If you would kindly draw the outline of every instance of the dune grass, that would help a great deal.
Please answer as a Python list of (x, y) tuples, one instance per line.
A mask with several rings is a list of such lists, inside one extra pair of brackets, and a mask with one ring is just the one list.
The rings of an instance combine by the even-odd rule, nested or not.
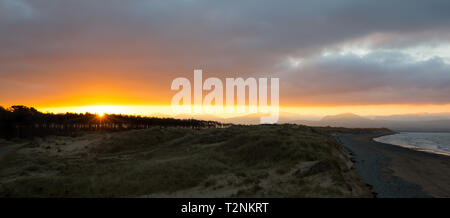
[[(0, 162), (0, 196), (7, 197), (118, 197), (187, 196), (270, 197), (337, 197), (370, 196), (370, 193), (351, 169), (348, 162), (339, 145), (328, 133), (311, 127), (292, 125), (262, 125), (258, 126), (232, 126), (228, 128), (192, 129), (175, 128), (135, 130), (122, 132), (99, 134), (93, 137), (102, 139), (89, 144), (82, 152), (56, 155), (46, 151), (45, 145), (40, 145), (36, 148), (23, 148), (4, 157)], [(65, 146), (60, 143), (54, 146)]]

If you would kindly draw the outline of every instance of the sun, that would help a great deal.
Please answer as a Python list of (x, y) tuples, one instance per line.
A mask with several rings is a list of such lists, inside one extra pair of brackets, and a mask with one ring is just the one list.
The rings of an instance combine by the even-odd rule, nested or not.
[(87, 107), (83, 107), (83, 111), (84, 111), (96, 114), (101, 118), (102, 116), (103, 118), (105, 114), (121, 114), (125, 112), (121, 110), (120, 111), (120, 107), (114, 106), (85, 106)]
[(76, 112), (81, 113), (89, 113), (94, 114), (98, 116), (98, 118), (103, 118), (105, 115), (110, 114), (124, 114), (127, 112), (123, 110), (118, 106), (83, 106), (77, 108)]

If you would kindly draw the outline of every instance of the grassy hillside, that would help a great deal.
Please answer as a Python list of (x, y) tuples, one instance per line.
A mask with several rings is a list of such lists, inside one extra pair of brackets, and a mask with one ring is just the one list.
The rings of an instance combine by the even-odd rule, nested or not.
[(340, 197), (371, 196), (370, 192), (351, 168), (351, 163), (342, 151), (340, 145), (329, 135), (330, 129), (319, 129), (295, 125), (261, 125), (259, 126), (232, 126), (228, 128), (214, 128), (197, 130), (180, 128), (157, 128), (109, 133), (96, 133), (75, 137), (52, 136), (27, 142), (19, 149), (4, 156), (0, 161), (0, 196), (5, 197), (189, 197)]

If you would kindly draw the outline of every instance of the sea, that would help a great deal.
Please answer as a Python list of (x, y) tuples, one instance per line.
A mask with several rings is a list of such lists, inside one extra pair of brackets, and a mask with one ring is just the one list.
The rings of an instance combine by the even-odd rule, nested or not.
[(378, 142), (391, 144), (395, 145), (427, 152), (437, 153), (450, 156), (450, 133), (434, 132), (403, 132), (395, 134), (380, 137), (373, 139)]

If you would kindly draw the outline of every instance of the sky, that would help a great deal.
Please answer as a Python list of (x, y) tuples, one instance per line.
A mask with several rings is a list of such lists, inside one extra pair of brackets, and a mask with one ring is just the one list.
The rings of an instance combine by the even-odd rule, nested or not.
[(351, 112), (363, 115), (384, 115), (406, 113), (437, 113), (450, 112), (450, 0), (387, 0), (375, 1), (371, 0), (251, 1), (166, 0), (162, 1), (126, 0), (72, 0), (68, 1), (50, 0), (0, 0), (0, 105), (7, 106), (20, 104), (56, 112), (73, 111), (113, 112), (140, 114), (167, 112), (172, 97), (176, 92), (169, 89), (173, 79), (180, 77), (193, 78), (193, 69), (203, 69), (203, 77), (280, 77), (280, 104), (284, 110), (292, 113), (321, 115)]

